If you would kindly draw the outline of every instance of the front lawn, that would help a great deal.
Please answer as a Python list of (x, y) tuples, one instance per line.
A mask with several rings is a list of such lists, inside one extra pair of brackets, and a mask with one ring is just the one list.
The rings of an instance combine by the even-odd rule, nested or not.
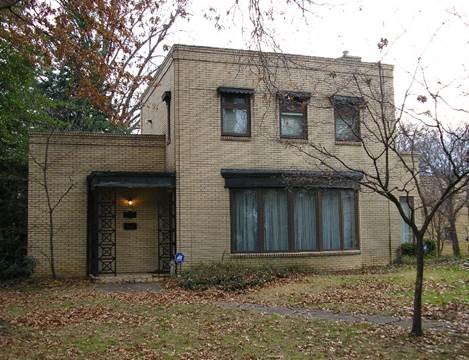
[(426, 306), (433, 306), (446, 311), (434, 317), (452, 319), (451, 326), (443, 331), (429, 330), (422, 339), (408, 338), (408, 329), (392, 326), (382, 326), (313, 320), (308, 318), (261, 314), (257, 312), (219, 308), (217, 300), (288, 305), (294, 307), (323, 307), (338, 310), (396, 314), (407, 313), (410, 301), (413, 272), (408, 266), (379, 274), (349, 275), (312, 275), (279, 280), (275, 283), (241, 293), (229, 293), (211, 290), (200, 292), (182, 290), (173, 286), (160, 293), (111, 293), (96, 289), (87, 282), (48, 282), (24, 284), (0, 289), (0, 359), (79, 359), (246, 359), (377, 358), (388, 359), (411, 358), (439, 359), (456, 358), (465, 359), (469, 347), (467, 330), (455, 316), (467, 316), (468, 304), (468, 272), (456, 264), (434, 267), (426, 273), (428, 292), (425, 296)]
[[(242, 297), (243, 301), (273, 305), (315, 308), (327, 310), (365, 314), (379, 314), (388, 315), (411, 316), (415, 273), (414, 267), (410, 265), (406, 265), (375, 273), (367, 272), (358, 274), (328, 275), (308, 275), (297, 281), (289, 282), (248, 292)], [(469, 270), (463, 268), (462, 263), (454, 261), (447, 263), (428, 264), (425, 271), (424, 292), (423, 300), (424, 306), (424, 316), (434, 319), (461, 320), (467, 317), (469, 309)]]

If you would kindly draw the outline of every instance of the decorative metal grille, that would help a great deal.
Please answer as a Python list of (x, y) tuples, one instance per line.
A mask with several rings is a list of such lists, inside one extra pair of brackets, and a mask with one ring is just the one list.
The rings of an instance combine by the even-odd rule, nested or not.
[(170, 263), (176, 252), (176, 227), (175, 229), (176, 222), (175, 195), (174, 190), (170, 192), (167, 192), (162, 196), (158, 211), (158, 272), (170, 272)]
[(97, 230), (98, 252), (98, 274), (116, 274), (116, 196), (114, 191), (110, 190), (101, 190), (97, 192)]

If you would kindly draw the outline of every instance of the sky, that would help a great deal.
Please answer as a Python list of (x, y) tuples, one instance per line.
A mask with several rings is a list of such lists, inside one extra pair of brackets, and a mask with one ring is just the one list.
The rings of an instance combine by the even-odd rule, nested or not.
[[(274, 31), (282, 52), (316, 56), (339, 57), (345, 49), (353, 56), (361, 56), (363, 61), (381, 61), (394, 65), (396, 103), (400, 103), (418, 64), (417, 81), (414, 85), (410, 101), (407, 106), (419, 111), (427, 108), (429, 104), (419, 104), (414, 100), (422, 91), (423, 74), (433, 92), (440, 91), (440, 95), (448, 102), (449, 106), (443, 106), (440, 114), (446, 122), (455, 124), (468, 121), (469, 113), (451, 110), (454, 108), (464, 108), (469, 110), (469, 0), (323, 0), (319, 0), (310, 8), (313, 13), (303, 16), (293, 4), (286, 5), (286, 0), (262, 0), (265, 5), (274, 4), (276, 9), (275, 20), (268, 24)], [(206, 19), (203, 14), (214, 14), (208, 9), (213, 8), (224, 14), (234, 0), (194, 0), (189, 9), (191, 16), (190, 21), (182, 21), (170, 40), (175, 43), (247, 49), (248, 37), (246, 11), (238, 11), (232, 15), (222, 17), (221, 23), (223, 27), (220, 31), (215, 28), (214, 22)], [(390, 44), (380, 52), (377, 45), (381, 38), (387, 38)], [(246, 8), (247, 0), (239, 0), (240, 8)]]

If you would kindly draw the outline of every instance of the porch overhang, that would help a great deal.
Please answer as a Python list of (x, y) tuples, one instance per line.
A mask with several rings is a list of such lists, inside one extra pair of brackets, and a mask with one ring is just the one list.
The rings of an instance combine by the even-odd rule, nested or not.
[[(117, 274), (116, 259), (116, 241), (117, 231), (116, 227), (117, 211), (116, 193), (121, 189), (167, 189), (167, 191), (161, 191), (159, 201), (163, 203), (167, 197), (167, 208), (163, 211), (158, 210), (158, 216), (175, 216), (174, 202), (175, 190), (175, 172), (106, 172), (96, 171), (90, 173), (87, 177), (88, 184), (87, 219), (87, 269), (88, 275), (97, 276), (101, 274)], [(174, 219), (166, 220), (167, 228), (162, 232), (174, 239), (170, 244), (175, 244), (175, 236)], [(172, 248), (166, 252), (171, 257), (176, 250)]]
[(175, 172), (92, 172), (88, 177), (88, 181), (90, 190), (94, 190), (100, 188), (175, 188)]
[(253, 188), (258, 187), (267, 188), (290, 187), (323, 188), (340, 188), (359, 189), (359, 182), (363, 177), (362, 173), (350, 171), (338, 171), (334, 172), (326, 171), (306, 171), (284, 170), (248, 169), (221, 169), (221, 174), (225, 181), (225, 188)]

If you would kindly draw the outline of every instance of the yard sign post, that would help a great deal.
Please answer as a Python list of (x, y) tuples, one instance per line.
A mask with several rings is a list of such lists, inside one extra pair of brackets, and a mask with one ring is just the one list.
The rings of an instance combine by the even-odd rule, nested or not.
[(177, 267), (179, 264), (179, 272), (181, 271), (182, 263), (184, 262), (185, 258), (184, 254), (180, 252), (177, 252), (175, 255), (174, 260)]

